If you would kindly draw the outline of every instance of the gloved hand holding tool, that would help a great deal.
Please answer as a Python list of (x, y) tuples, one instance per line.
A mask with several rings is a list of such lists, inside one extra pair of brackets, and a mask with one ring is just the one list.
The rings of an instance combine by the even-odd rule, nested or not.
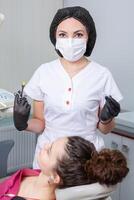
[(31, 107), (31, 105), (29, 104), (27, 99), (25, 95), (23, 95), (23, 91), (25, 84), (23, 81), (22, 85), (22, 89), (18, 91), (15, 95), (14, 103), (13, 114), (13, 118), (14, 124), (17, 130), (21, 131), (26, 129), (28, 125), (28, 123), (27, 123), (29, 118)]

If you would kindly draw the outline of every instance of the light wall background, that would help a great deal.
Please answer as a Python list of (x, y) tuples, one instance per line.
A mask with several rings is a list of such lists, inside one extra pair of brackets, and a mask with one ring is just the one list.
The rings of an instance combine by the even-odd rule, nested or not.
[(123, 109), (128, 110), (134, 110), (134, 25), (133, 21), (134, 17), (134, 1), (132, 0), (101, 0), (100, 1), (96, 0), (64, 0), (64, 6), (75, 6), (77, 5), (82, 6), (89, 10), (94, 19), (96, 25), (97, 33), (97, 40), (95, 48), (91, 57), (92, 59), (109, 68), (113, 75), (124, 97), (124, 99), (121, 104)]
[(57, 9), (63, 7), (63, 0), (29, 0), (0, 0), (0, 12), (5, 15), (5, 20), (0, 29), (0, 87), (8, 90), (14, 92), (20, 88), (21, 83), (23, 80), (28, 81), (37, 67), (42, 63), (50, 61), (56, 57), (55, 51), (49, 39), (49, 29), (50, 23)]

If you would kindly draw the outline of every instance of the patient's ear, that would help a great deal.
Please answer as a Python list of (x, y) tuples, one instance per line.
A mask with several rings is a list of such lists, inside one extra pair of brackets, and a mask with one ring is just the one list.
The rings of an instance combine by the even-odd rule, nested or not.
[(57, 174), (55, 174), (54, 178), (54, 182), (55, 184), (59, 184), (61, 179), (60, 180), (60, 176)]

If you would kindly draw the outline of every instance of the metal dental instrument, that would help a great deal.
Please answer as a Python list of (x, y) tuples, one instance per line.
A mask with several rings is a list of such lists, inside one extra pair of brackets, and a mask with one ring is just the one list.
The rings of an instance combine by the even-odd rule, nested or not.
[(21, 95), (21, 99), (23, 96), (23, 92), (25, 85), (26, 85), (24, 81), (23, 80), (21, 87), (22, 87), (20, 97)]

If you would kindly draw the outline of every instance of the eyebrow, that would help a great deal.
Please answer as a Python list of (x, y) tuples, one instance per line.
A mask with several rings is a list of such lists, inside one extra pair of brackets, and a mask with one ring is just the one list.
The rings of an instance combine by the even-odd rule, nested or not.
[[(84, 34), (84, 31), (82, 30), (78, 30), (74, 32), (75, 34), (79, 32), (83, 32)], [(67, 32), (63, 30), (59, 30), (58, 33), (62, 32), (63, 33), (67, 33)]]
[(73, 33), (82, 32), (84, 33), (84, 31), (82, 30), (78, 30)]
[(66, 31), (60, 30), (59, 29), (58, 34), (59, 32), (66, 33)]

